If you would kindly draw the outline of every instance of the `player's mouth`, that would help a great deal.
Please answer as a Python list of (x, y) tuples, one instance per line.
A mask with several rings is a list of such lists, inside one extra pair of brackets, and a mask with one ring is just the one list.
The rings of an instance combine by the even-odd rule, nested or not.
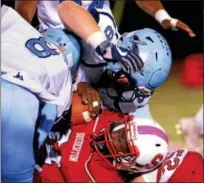
[(117, 78), (117, 82), (121, 83), (122, 84), (129, 84), (129, 80), (128, 77), (123, 74), (122, 74), (118, 80)]

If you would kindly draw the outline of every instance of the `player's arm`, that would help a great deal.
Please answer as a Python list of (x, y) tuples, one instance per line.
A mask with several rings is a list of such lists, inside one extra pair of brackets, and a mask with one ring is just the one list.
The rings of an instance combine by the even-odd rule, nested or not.
[(117, 61), (125, 72), (129, 72), (133, 71), (133, 72), (142, 70), (144, 65), (143, 61), (139, 60), (137, 56), (133, 53), (127, 49), (122, 48), (118, 47), (107, 40), (104, 32), (100, 31), (100, 29), (92, 15), (85, 9), (80, 6), (74, 2), (70, 1), (63, 1), (58, 7), (58, 13), (61, 20), (65, 27), (73, 32), (78, 36), (84, 40), (88, 44), (92, 46), (100, 56), (102, 56), (107, 62), (111, 60)]
[[(79, 5), (74, 2), (70, 1), (63, 1), (58, 7), (58, 12), (59, 16), (65, 27), (73, 32), (78, 36), (89, 43), (93, 46), (95, 47), (99, 45), (102, 42), (106, 40), (106, 38), (103, 32), (100, 31), (100, 29), (95, 20), (89, 12), (85, 9)], [(95, 37), (94, 35), (95, 33)]]
[(164, 7), (161, 2), (162, 1), (156, 0), (158, 1), (140, 0), (135, 0), (136, 4), (144, 11), (153, 17), (160, 23), (163, 28), (167, 29), (171, 28), (172, 29), (177, 29), (182, 30), (188, 33), (190, 35), (188, 36), (194, 37), (195, 35), (195, 34), (188, 25), (179, 20), (172, 18), (166, 11)]
[(31, 23), (36, 12), (38, 0), (33, 0), (35, 1), (29, 0), (25, 1), (15, 1), (15, 9), (24, 19), (30, 23)]

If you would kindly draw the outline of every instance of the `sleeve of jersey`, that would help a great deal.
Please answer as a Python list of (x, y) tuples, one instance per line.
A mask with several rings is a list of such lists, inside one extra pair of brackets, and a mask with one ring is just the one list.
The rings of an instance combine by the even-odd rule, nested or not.
[(84, 70), (81, 66), (80, 64), (79, 67), (76, 73), (76, 74), (73, 86), (73, 91), (76, 91), (77, 89), (78, 83), (80, 82), (84, 82), (89, 83), (88, 79), (87, 78), (86, 74)]
[(18, 13), (11, 8), (5, 5), (4, 4), (1, 8), (1, 34), (5, 32), (7, 30), (17, 21), (22, 19)]

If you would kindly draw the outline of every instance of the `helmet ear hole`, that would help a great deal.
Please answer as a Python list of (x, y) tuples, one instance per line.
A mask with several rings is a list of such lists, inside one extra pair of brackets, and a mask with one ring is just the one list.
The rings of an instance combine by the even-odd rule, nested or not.
[(156, 51), (155, 56), (157, 62), (158, 60), (158, 53)]
[(134, 41), (139, 41), (139, 37), (136, 35), (133, 36)]
[(150, 36), (149, 36), (147, 37), (145, 38), (153, 43), (154, 43), (154, 42)]
[(162, 145), (160, 144), (155, 144), (156, 147), (160, 147)]

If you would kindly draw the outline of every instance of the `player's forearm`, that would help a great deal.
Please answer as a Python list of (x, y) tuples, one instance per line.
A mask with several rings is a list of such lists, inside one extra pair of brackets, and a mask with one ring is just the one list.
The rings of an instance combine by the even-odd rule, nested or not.
[[(100, 29), (95, 20), (89, 12), (77, 4), (71, 1), (65, 1), (59, 5), (58, 9), (58, 13), (61, 20), (67, 29), (72, 31), (73, 32), (81, 38), (86, 41), (88, 40), (90, 36), (94, 33), (98, 33), (100, 34)], [(101, 36), (99, 35), (98, 39), (101, 41), (98, 42), (102, 42), (105, 38), (103, 33), (101, 31)], [(96, 37), (93, 39), (96, 40)], [(99, 36), (102, 39), (100, 40)], [(98, 44), (97, 42), (96, 46)]]
[(136, 4), (144, 11), (153, 17), (154, 17), (156, 12), (161, 9), (165, 9), (164, 8), (162, 4), (161, 1), (158, 0), (156, 1), (140, 0), (135, 0)]
[(156, 0), (158, 1), (139, 0), (135, 0), (136, 4), (143, 10), (150, 15), (155, 18), (156, 21), (160, 23), (163, 28), (167, 29), (178, 30), (182, 30), (188, 33), (190, 37), (194, 37), (196, 36), (192, 29), (186, 24), (183, 22), (175, 18), (172, 18), (164, 8), (161, 2), (162, 1)]
[(15, 1), (15, 8), (16, 10), (24, 19), (30, 23), (31, 23), (36, 12), (37, 6), (37, 2), (39, 1), (35, 0), (36, 1), (28, 0), (30, 1), (26, 0), (28, 1)]

